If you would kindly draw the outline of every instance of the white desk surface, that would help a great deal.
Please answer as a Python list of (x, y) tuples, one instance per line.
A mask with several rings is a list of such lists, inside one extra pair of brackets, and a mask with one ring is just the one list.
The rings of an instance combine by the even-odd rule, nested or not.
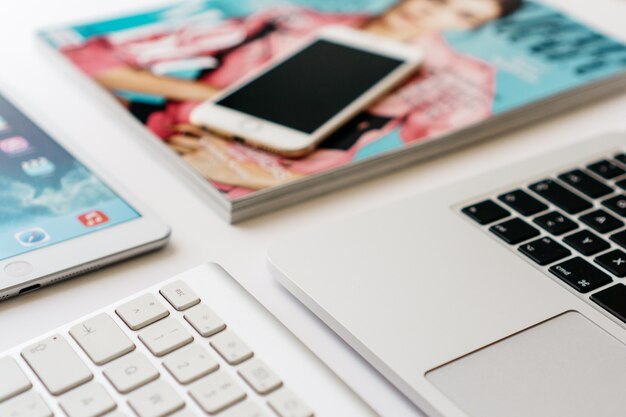
[[(577, 110), (501, 137), (353, 187), (234, 226), (228, 225), (214, 214), (195, 194), (195, 190), (173, 171), (163, 169), (161, 159), (138, 142), (124, 125), (116, 122), (116, 115), (84, 91), (84, 83), (77, 83), (55, 64), (35, 41), (33, 33), (37, 28), (79, 20), (97, 18), (162, 3), (158, 0), (53, 0), (4, 0), (0, 6), (0, 83), (7, 85), (24, 99), (47, 112), (47, 116), (71, 135), (60, 140), (78, 142), (98, 163), (111, 171), (158, 213), (174, 229), (171, 244), (163, 251), (134, 260), (0, 304), (0, 352), (8, 348), (196, 265), (211, 260), (219, 262), (299, 336), (310, 344), (331, 367), (340, 371), (351, 383), (383, 416), (414, 416), (420, 414), (308, 312), (274, 281), (265, 266), (265, 253), (268, 242), (302, 225), (315, 224), (337, 219), (459, 179), (561, 146), (604, 131), (626, 128), (626, 93), (582, 107)], [(611, 33), (625, 40), (626, 0), (552, 0), (578, 16), (601, 25)]]

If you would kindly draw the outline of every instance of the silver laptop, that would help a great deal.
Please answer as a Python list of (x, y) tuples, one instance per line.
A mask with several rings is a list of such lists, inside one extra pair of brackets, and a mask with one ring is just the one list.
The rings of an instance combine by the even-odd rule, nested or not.
[(626, 134), (615, 134), (588, 140), (560, 150), (323, 227), (301, 232), (274, 245), (269, 252), (270, 264), (280, 282), (333, 329), (429, 416), (455, 417), (623, 417), (626, 413), (626, 254)]

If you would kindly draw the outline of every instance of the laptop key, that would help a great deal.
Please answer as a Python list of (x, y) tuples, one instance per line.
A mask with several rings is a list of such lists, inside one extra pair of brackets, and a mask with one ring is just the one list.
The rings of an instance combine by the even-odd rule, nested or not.
[(595, 262), (597, 263), (613, 274), (621, 278), (626, 276), (626, 253), (618, 249), (612, 251), (602, 255), (595, 258)]
[(623, 164), (626, 164), (626, 154), (622, 153), (621, 153), (614, 155), (614, 159), (615, 159)]
[(626, 217), (626, 196), (619, 195), (615, 197), (608, 199), (602, 202), (602, 206), (603, 205), (608, 208), (622, 217)]
[(564, 238), (564, 242), (572, 247), (584, 255), (589, 256), (594, 255), (609, 248), (610, 244), (599, 237), (592, 232), (587, 230), (582, 230)]
[(607, 160), (602, 160), (595, 163), (588, 165), (587, 168), (598, 175), (606, 179), (611, 179), (623, 174), (626, 173), (626, 171), (618, 166), (612, 162)]
[(485, 225), (502, 219), (509, 216), (509, 212), (497, 204), (490, 200), (486, 200), (479, 203), (463, 208), (461, 211), (482, 225)]
[(616, 218), (605, 211), (601, 209), (599, 209), (580, 217), (581, 221), (589, 226), (599, 233), (607, 233), (617, 229), (624, 226), (624, 222)]
[(516, 244), (539, 235), (539, 231), (522, 220), (518, 218), (515, 218), (493, 226), (489, 230), (506, 242), (510, 244)]
[(622, 180), (615, 182), (615, 185), (622, 189), (625, 189), (626, 191), (626, 179)]
[(572, 252), (549, 237), (543, 237), (539, 239), (525, 244), (519, 247), (519, 251), (523, 253), (535, 262), (542, 266), (547, 265), (571, 255)]
[(555, 265), (549, 268), (550, 272), (581, 293), (586, 293), (612, 282), (611, 277), (580, 257), (577, 257)]
[(534, 219), (535, 223), (553, 235), (558, 236), (573, 230), (575, 230), (579, 225), (565, 216), (558, 212), (551, 212), (544, 215), (538, 217)]
[(20, 394), (30, 389), (33, 386), (17, 363), (13, 358), (7, 356), (7, 357), (0, 358), (0, 403)]
[(615, 316), (622, 321), (626, 323), (626, 285), (620, 283), (592, 295), (590, 300), (592, 300)]
[(529, 216), (545, 210), (549, 207), (522, 190), (518, 189), (501, 195), (497, 198), (521, 214), (527, 216)]
[(615, 234), (610, 236), (610, 240), (611, 240), (616, 243), (625, 248), (626, 248), (626, 229), (625, 231), (619, 232)]
[(572, 192), (567, 189), (553, 180), (549, 179), (544, 180), (530, 185), (530, 189), (539, 195), (570, 214), (575, 214), (592, 207), (591, 203), (583, 198)]
[(613, 189), (607, 185), (597, 180), (586, 173), (579, 169), (578, 169), (564, 173), (558, 176), (558, 178), (575, 188), (581, 192), (592, 198), (597, 198), (611, 193)]

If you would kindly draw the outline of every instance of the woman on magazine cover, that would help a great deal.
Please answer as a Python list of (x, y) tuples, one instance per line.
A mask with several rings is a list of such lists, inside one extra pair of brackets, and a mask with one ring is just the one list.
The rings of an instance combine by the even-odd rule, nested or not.
[[(214, 25), (183, 25), (170, 31), (92, 38), (79, 48), (66, 48), (63, 52), (87, 73), (108, 89), (154, 95), (165, 98), (165, 104), (155, 106), (132, 103), (131, 111), (143, 120), (151, 130), (165, 140), (208, 179), (232, 198), (305, 175), (326, 170), (382, 151), (458, 129), (487, 118), (491, 113), (495, 84), (495, 70), (488, 64), (456, 52), (447, 45), (440, 32), (447, 30), (469, 30), (514, 12), (521, 6), (523, 0), (399, 0), (380, 15), (346, 14), (329, 13), (298, 6), (277, 6), (246, 17), (226, 20)], [(271, 60), (296, 48), (309, 36), (324, 25), (350, 25), (364, 31), (416, 45), (425, 51), (425, 67), (403, 86), (342, 127), (321, 144), (318, 150), (303, 159), (287, 159), (215, 137), (188, 124), (190, 111), (194, 106), (267, 64)], [(200, 57), (210, 58), (208, 67), (196, 80), (185, 80), (151, 73), (158, 64)]]

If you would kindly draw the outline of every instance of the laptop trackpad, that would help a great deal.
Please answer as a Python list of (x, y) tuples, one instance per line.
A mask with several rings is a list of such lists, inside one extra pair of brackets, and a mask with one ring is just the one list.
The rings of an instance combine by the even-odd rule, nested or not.
[(470, 416), (491, 417), (587, 417), (591, 416), (622, 417), (626, 414), (626, 346), (577, 312), (569, 312), (503, 340), (427, 373), (426, 378)]

